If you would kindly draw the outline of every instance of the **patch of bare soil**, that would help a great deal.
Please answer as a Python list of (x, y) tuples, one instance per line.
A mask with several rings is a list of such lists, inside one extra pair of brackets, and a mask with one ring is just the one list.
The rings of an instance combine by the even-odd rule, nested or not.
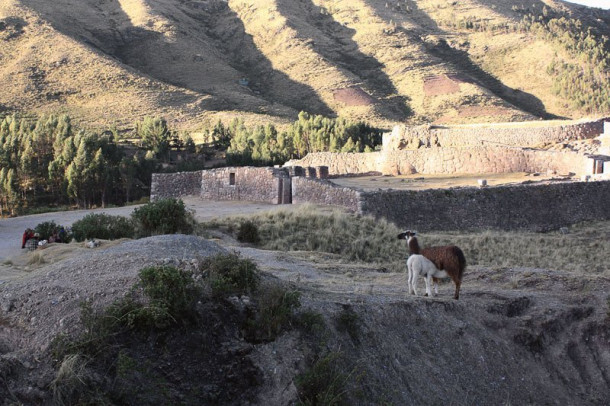
[(456, 93), (460, 91), (460, 82), (451, 77), (447, 75), (435, 75), (426, 77), (423, 84), (424, 90), (425, 95), (429, 97), (440, 95), (444, 95), (449, 94)]
[(338, 89), (333, 91), (334, 100), (338, 101), (348, 106), (367, 106), (371, 105), (375, 103), (375, 99), (359, 87), (348, 87), (350, 88)]
[[(78, 304), (84, 299), (97, 309), (123, 296), (133, 283), (139, 269), (150, 264), (169, 264), (188, 269), (196, 265), (201, 258), (219, 251), (234, 250), (256, 262), (267, 280), (278, 280), (301, 291), (302, 311), (318, 312), (327, 326), (320, 337), (294, 327), (271, 342), (252, 341), (240, 328), (250, 298), (242, 297), (220, 302), (201, 302), (199, 314), (208, 317), (198, 330), (177, 330), (150, 336), (144, 348), (127, 337), (124, 358), (138, 365), (134, 373), (115, 383), (122, 386), (124, 397), (115, 401), (121, 404), (152, 404), (157, 403), (287, 405), (299, 401), (295, 377), (307, 371), (323, 353), (341, 353), (346, 367), (346, 399), (349, 404), (604, 404), (610, 395), (610, 324), (608, 303), (610, 277), (528, 268), (493, 268), (474, 266), (467, 268), (459, 302), (452, 299), (453, 286), (444, 283), (437, 298), (407, 296), (404, 273), (388, 273), (382, 265), (347, 263), (332, 255), (307, 252), (276, 252), (240, 245), (230, 236), (219, 234), (211, 241), (192, 236), (159, 236), (81, 252), (76, 249), (71, 257), (32, 270), (30, 276), (0, 284), (0, 396), (6, 404), (52, 404), (50, 385), (58, 368), (50, 354), (50, 343), (56, 335), (80, 330)], [(159, 390), (142, 394), (136, 388), (149, 381), (157, 382)], [(99, 384), (114, 384), (98, 373)], [(90, 365), (91, 370), (100, 371), (99, 366)]]

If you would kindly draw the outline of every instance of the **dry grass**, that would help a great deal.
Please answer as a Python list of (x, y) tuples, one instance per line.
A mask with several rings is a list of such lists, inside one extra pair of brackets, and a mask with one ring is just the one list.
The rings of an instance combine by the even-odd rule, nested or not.
[(462, 234), (448, 233), (421, 234), (420, 243), (424, 246), (455, 244), (461, 247), (464, 251), (469, 264), (476, 265), (512, 267), (527, 267), (569, 271), (599, 275), (610, 275), (610, 266), (606, 259), (610, 254), (610, 222), (578, 225), (571, 228), (569, 234), (562, 234), (558, 232), (544, 233), (510, 232), (496, 232), (490, 231), (478, 233), (468, 233)]
[[(129, 128), (146, 114), (164, 116), (179, 129), (197, 130), (203, 120), (217, 121), (242, 116), (251, 124), (292, 120), (299, 110), (348, 116), (385, 127), (406, 119), (417, 122), (438, 120), (450, 123), (509, 120), (528, 117), (477, 82), (459, 84), (456, 93), (425, 96), (424, 79), (427, 75), (474, 74), (460, 64), (469, 57), (478, 65), (510, 87), (530, 93), (542, 101), (549, 112), (573, 117), (580, 112), (567, 110), (565, 101), (554, 95), (545, 70), (550, 53), (548, 44), (520, 34), (486, 33), (448, 29), (442, 21), (473, 17), (493, 23), (514, 22), (518, 17), (510, 8), (523, 2), (492, 0), (450, 2), (442, 0), (324, 0), (297, 2), (274, 0), (217, 2), (218, 7), (201, 8), (199, 3), (171, 0), (98, 3), (93, 0), (65, 0), (60, 6), (46, 0), (18, 0), (0, 5), (0, 19), (16, 18), (23, 23), (10, 39), (0, 41), (0, 54), (6, 57), (0, 67), (0, 103), (12, 109), (35, 112), (67, 112), (85, 126)], [(360, 88), (378, 102), (374, 105), (352, 106), (334, 98), (338, 89)], [(451, 57), (440, 57), (431, 51), (443, 39), (460, 52)], [(499, 105), (501, 116), (490, 117), (485, 111)], [(124, 35), (137, 35), (138, 41), (120, 41)], [(241, 77), (249, 80), (247, 87), (238, 83)], [(407, 105), (415, 112), (409, 117)], [(2, 35), (13, 32), (12, 25)], [(476, 115), (467, 118), (463, 111)]]
[(258, 228), (261, 241), (260, 248), (283, 251), (305, 251), (322, 252), (340, 255), (345, 261), (352, 261), (383, 264), (394, 271), (401, 271), (404, 266), (404, 252), (399, 241), (396, 237), (400, 231), (396, 226), (382, 219), (376, 220), (367, 216), (357, 216), (338, 210), (321, 212), (314, 205), (304, 205), (296, 210), (276, 211), (250, 216), (231, 217), (212, 223), (204, 223), (203, 227), (221, 227), (227, 230), (236, 232), (244, 221), (252, 221)]
[[(375, 263), (380, 264), (394, 272), (404, 272), (404, 259), (408, 252), (405, 242), (396, 238), (399, 231), (395, 225), (384, 221), (337, 211), (321, 214), (315, 206), (305, 206), (295, 211), (277, 211), (251, 216), (231, 217), (219, 222), (205, 223), (203, 227), (219, 227), (236, 232), (241, 223), (248, 220), (257, 225), (261, 239), (261, 248), (283, 251), (309, 251), (336, 254), (346, 261)], [(419, 242), (422, 247), (457, 244), (464, 252), (469, 265), (512, 268), (525, 267), (568, 271), (598, 275), (610, 275), (610, 265), (606, 260), (610, 255), (610, 221), (590, 224), (582, 224), (571, 227), (567, 235), (559, 232), (541, 233), (488, 231), (464, 233), (451, 232), (419, 234)], [(521, 275), (515, 275), (510, 282), (511, 286), (518, 286)]]
[(50, 385), (53, 392), (54, 400), (55, 404), (60, 405), (73, 404), (72, 398), (80, 393), (86, 387), (87, 373), (87, 359), (78, 354), (73, 354), (65, 357), (57, 373), (55, 378)]

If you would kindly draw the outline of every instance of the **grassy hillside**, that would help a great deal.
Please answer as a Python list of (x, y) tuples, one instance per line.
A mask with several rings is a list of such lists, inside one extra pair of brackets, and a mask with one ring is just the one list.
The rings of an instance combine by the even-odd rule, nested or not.
[[(127, 128), (144, 115), (166, 116), (171, 126), (193, 130), (204, 120), (228, 119), (238, 116), (252, 123), (272, 122), (285, 123), (294, 119), (299, 111), (362, 119), (384, 127), (402, 121), (449, 123), (521, 120), (558, 117), (576, 118), (609, 112), (604, 100), (610, 89), (607, 47), (602, 36), (610, 31), (610, 13), (551, 0), (531, 2), (490, 0), (267, 0), (251, 1), (106, 0), (6, 0), (0, 6), (0, 109), (40, 112), (67, 112), (86, 126)], [(565, 30), (570, 31), (576, 43), (564, 42)], [(560, 31), (555, 30), (560, 17), (568, 21)], [(597, 95), (573, 95), (594, 88)]]

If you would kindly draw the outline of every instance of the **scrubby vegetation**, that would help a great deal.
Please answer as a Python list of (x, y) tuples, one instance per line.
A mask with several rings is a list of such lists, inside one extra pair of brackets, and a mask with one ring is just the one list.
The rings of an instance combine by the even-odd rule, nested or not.
[(348, 373), (344, 372), (345, 365), (344, 354), (337, 352), (331, 352), (318, 358), (309, 370), (297, 377), (296, 384), (299, 393), (300, 405), (305, 406), (326, 405), (330, 406), (345, 404), (346, 396), (346, 384), (350, 378)]
[[(247, 395), (238, 391), (247, 391), (258, 384), (257, 372), (247, 359), (224, 353), (224, 346), (232, 341), (239, 342), (235, 335), (252, 342), (273, 340), (296, 319), (295, 311), (300, 306), (299, 293), (274, 282), (259, 287), (259, 271), (251, 261), (242, 259), (235, 254), (212, 257), (201, 262), (198, 270), (188, 271), (169, 266), (148, 267), (139, 271), (139, 279), (126, 296), (104, 309), (94, 309), (91, 303), (83, 303), (81, 314), (82, 331), (74, 336), (59, 335), (52, 345), (54, 357), (57, 361), (57, 374), (52, 386), (57, 404), (108, 404), (127, 403), (151, 404), (155, 402), (191, 404), (221, 403)], [(169, 379), (158, 372), (166, 367), (165, 359), (177, 365), (171, 369), (175, 375), (196, 373), (210, 384), (193, 392), (181, 387), (181, 380)], [(212, 294), (218, 275), (231, 275), (230, 284), (236, 288), (230, 291), (224, 290), (222, 295)], [(232, 376), (240, 376), (240, 384), (235, 387), (235, 379), (217, 373), (217, 367), (222, 369), (232, 367)], [(236, 307), (231, 300), (248, 297), (245, 312)], [(222, 329), (211, 328), (210, 322), (218, 323), (222, 319)], [(109, 377), (104, 380), (96, 379), (98, 371)]]
[(80, 242), (89, 239), (94, 238), (111, 240), (123, 238), (133, 238), (134, 234), (134, 226), (131, 220), (122, 216), (114, 216), (103, 213), (90, 213), (80, 220), (73, 223), (72, 228), (72, 232), (75, 240)]
[(259, 278), (256, 265), (251, 260), (239, 258), (237, 254), (225, 254), (204, 259), (201, 265), (201, 269), (205, 270), (209, 279), (212, 293), (215, 297), (225, 297), (229, 295), (244, 295), (252, 293), (258, 286), (259, 282)]
[(34, 232), (38, 234), (40, 240), (49, 240), (52, 236), (54, 241), (58, 239), (64, 243), (68, 243), (72, 240), (73, 236), (69, 229), (61, 225), (56, 224), (54, 221), (49, 221), (40, 223), (35, 227)]
[(171, 198), (156, 201), (135, 209), (132, 214), (135, 228), (135, 236), (140, 237), (163, 234), (173, 234), (178, 233), (189, 234), (193, 231), (194, 223), (193, 213), (188, 210), (182, 200)]

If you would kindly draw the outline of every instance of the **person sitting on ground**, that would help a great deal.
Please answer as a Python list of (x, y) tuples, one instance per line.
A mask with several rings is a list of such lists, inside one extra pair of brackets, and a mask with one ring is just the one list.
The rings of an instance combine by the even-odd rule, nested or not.
[(32, 229), (28, 228), (24, 231), (22, 238), (22, 249), (24, 249), (28, 240), (34, 237), (34, 232)]
[(57, 230), (54, 230), (50, 237), (49, 236), (48, 243), (51, 243), (60, 242)]
[(61, 243), (62, 242), (67, 242), (67, 235), (66, 231), (63, 226), (61, 228), (60, 226), (59, 232), (57, 238), (55, 242)]

